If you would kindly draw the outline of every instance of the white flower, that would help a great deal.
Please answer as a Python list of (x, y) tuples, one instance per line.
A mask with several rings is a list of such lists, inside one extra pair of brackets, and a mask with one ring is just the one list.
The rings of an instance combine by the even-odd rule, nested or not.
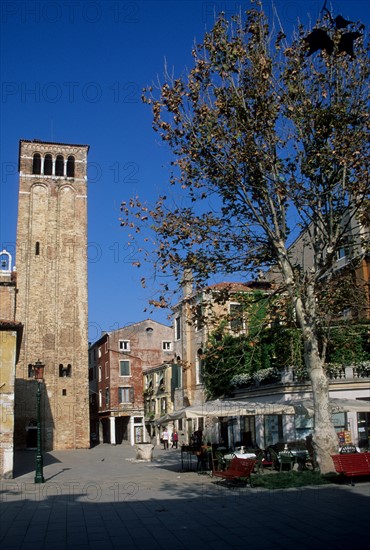
[(278, 378), (278, 374), (274, 366), (269, 368), (260, 370), (255, 373), (251, 375), (246, 373), (242, 374), (236, 375), (231, 379), (230, 384), (233, 387), (239, 387), (251, 385), (254, 383), (262, 381), (272, 377)]

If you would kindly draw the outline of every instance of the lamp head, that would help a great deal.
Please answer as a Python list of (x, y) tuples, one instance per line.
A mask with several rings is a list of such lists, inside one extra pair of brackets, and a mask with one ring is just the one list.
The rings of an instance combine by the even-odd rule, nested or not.
[(35, 379), (39, 381), (43, 380), (44, 372), (45, 365), (39, 360), (37, 360), (33, 366), (34, 368), (34, 373)]

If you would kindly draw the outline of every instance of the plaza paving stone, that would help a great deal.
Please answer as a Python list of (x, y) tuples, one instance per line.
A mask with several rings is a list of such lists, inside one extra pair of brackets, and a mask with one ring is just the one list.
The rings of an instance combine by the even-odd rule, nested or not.
[(16, 452), (14, 479), (1, 481), (0, 496), (0, 549), (41, 550), (94, 549), (159, 550), (171, 547), (195, 550), (206, 545), (215, 550), (228, 548), (279, 549), (315, 550), (319, 548), (338, 550), (356, 546), (367, 546), (370, 539), (369, 512), (370, 496), (370, 481), (357, 480), (355, 486), (341, 484), (274, 491), (249, 487), (233, 489), (221, 486), (210, 476), (181, 470), (181, 454), (179, 450), (155, 448), (153, 462), (135, 461), (135, 448), (125, 445), (111, 446), (103, 443), (89, 450), (57, 451), (44, 454), (44, 484), (34, 485), (35, 452), (30, 451)]

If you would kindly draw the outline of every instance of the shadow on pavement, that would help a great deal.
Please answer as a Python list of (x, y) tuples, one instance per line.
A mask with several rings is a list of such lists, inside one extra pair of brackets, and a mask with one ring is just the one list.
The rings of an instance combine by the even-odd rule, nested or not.
[[(21, 450), (14, 453), (14, 462), (13, 477), (16, 478), (35, 471), (36, 463), (36, 450)], [(61, 463), (56, 457), (49, 453), (44, 452), (43, 455), (43, 461), (44, 467), (56, 463)]]
[(2, 549), (36, 547), (40, 550), (82, 548), (89, 549), (104, 545), (104, 549), (167, 549), (173, 545), (178, 549), (191, 549), (207, 546), (214, 549), (235, 548), (314, 550), (321, 548), (337, 550), (365, 546), (369, 541), (368, 497), (349, 488), (312, 488), (294, 491), (230, 491), (200, 483), (193, 484), (192, 494), (181, 485), (175, 485), (169, 481), (162, 484), (154, 494), (141, 483), (126, 482), (105, 485), (97, 483), (79, 484), (54, 483), (30, 488), (14, 481), (2, 485), (0, 500), (6, 501), (1, 517), (0, 542)]

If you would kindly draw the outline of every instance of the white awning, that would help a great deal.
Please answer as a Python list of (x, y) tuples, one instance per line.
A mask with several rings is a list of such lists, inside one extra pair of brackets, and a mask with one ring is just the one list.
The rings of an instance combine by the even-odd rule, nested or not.
[[(254, 402), (246, 400), (215, 400), (206, 402), (201, 405), (196, 405), (177, 410), (167, 414), (155, 422), (158, 424), (162, 424), (167, 422), (185, 418), (214, 417), (226, 417), (260, 415), (293, 414), (303, 414), (309, 416), (313, 416), (314, 412), (313, 399), (305, 399), (271, 402)], [(370, 412), (370, 401), (358, 399), (330, 398), (331, 413), (346, 412)]]

